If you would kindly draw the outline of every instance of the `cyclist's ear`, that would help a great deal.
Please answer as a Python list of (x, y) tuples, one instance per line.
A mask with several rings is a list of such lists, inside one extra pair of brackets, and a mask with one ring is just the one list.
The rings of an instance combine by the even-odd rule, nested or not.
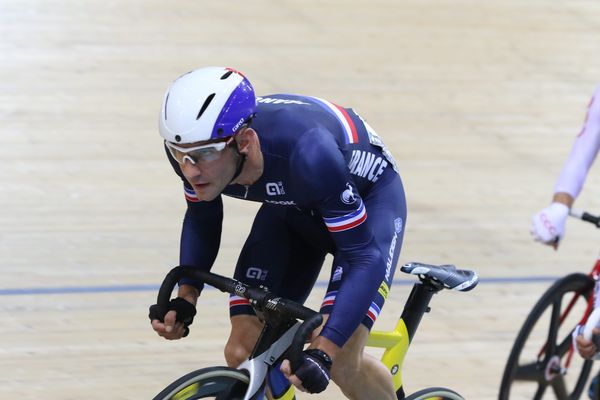
[(239, 132), (235, 135), (235, 139), (237, 144), (238, 152), (242, 154), (248, 155), (253, 152), (260, 151), (260, 144), (258, 136), (255, 130), (251, 128), (246, 128)]

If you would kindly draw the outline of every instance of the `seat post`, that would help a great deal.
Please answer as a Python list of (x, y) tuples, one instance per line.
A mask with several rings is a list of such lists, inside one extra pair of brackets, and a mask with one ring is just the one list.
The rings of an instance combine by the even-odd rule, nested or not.
[(415, 283), (407, 300), (403, 311), (401, 317), (405, 323), (409, 337), (409, 341), (412, 341), (413, 336), (417, 329), (424, 313), (429, 312), (429, 304), (433, 295), (441, 289), (427, 282), (423, 282)]

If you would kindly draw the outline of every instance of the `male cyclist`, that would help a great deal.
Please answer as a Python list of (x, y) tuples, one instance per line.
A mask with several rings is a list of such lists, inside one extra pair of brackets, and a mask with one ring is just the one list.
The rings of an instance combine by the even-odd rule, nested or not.
[[(404, 190), (393, 158), (373, 129), (353, 111), (315, 97), (285, 94), (256, 97), (250, 83), (242, 74), (230, 68), (210, 67), (192, 71), (176, 79), (166, 92), (160, 112), (159, 126), (168, 158), (175, 171), (182, 178), (187, 206), (181, 237), (180, 264), (208, 270), (216, 258), (220, 242), (223, 213), (221, 194), (262, 203), (236, 265), (234, 278), (251, 285), (262, 285), (282, 296), (304, 303), (315, 282), (327, 253), (334, 255), (329, 284), (321, 310), (326, 322), (303, 355), (303, 365), (292, 375), (286, 360), (281, 370), (298, 389), (314, 393), (324, 390), (331, 376), (349, 399), (396, 399), (390, 373), (378, 360), (363, 353), (369, 331), (380, 312), (390, 287), (402, 242), (406, 217)], [(237, 366), (249, 355), (261, 329), (261, 323), (246, 299), (232, 296), (230, 300), (231, 332), (225, 350), (227, 365)], [(152, 326), (159, 335), (168, 339), (182, 338), (193, 316), (202, 285), (191, 281), (181, 281), (178, 293), (163, 321), (151, 312)]]
[[(570, 208), (581, 191), (588, 172), (600, 148), (600, 85), (596, 90), (589, 104), (584, 124), (576, 139), (569, 156), (562, 169), (554, 188), (552, 203), (533, 216), (530, 231), (536, 241), (549, 245), (556, 249), (564, 235), (566, 222)], [(580, 334), (576, 338), (577, 349), (584, 358), (592, 358), (598, 351), (594, 342), (585, 340)], [(600, 329), (595, 329), (593, 334), (600, 334)]]

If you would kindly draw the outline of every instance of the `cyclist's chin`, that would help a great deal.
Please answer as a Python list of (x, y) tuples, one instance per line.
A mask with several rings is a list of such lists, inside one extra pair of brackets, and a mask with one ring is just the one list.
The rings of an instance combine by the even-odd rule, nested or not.
[(221, 188), (216, 185), (212, 183), (207, 183), (200, 185), (194, 185), (194, 190), (197, 196), (199, 201), (212, 201), (221, 193), (224, 188)]

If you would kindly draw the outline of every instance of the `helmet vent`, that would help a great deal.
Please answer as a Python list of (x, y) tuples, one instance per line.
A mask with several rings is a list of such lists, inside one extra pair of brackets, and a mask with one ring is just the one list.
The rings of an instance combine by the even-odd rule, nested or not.
[(227, 79), (233, 72), (234, 71), (228, 71), (223, 75), (222, 75), (220, 79), (223, 80)]
[(196, 120), (198, 120), (207, 108), (211, 102), (214, 97), (215, 97), (215, 92), (207, 97), (198, 114)]

